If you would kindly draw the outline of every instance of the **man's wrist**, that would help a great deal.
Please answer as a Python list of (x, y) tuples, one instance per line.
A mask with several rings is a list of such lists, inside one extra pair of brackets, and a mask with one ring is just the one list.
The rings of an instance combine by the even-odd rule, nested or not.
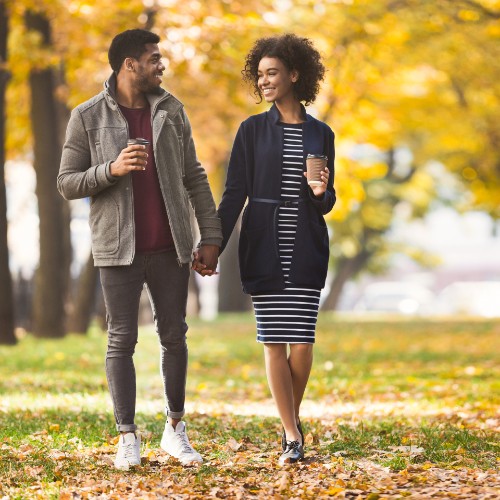
[(203, 246), (213, 246), (221, 248), (222, 240), (221, 238), (210, 238), (199, 242), (197, 246), (197, 248), (201, 248)]
[(113, 183), (116, 182), (116, 181), (118, 177), (114, 175), (113, 174), (112, 170), (111, 165), (113, 162), (108, 162), (108, 163), (104, 165), (104, 174), (106, 178), (108, 181)]

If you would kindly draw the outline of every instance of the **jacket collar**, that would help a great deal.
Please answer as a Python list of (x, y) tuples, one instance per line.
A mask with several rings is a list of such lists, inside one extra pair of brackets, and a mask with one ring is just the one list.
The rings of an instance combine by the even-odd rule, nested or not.
[[(107, 102), (110, 107), (114, 110), (118, 108), (118, 105), (116, 97), (116, 82), (117, 84), (116, 74), (113, 72), (112, 74), (104, 84), (104, 95)], [(146, 96), (149, 102), (152, 114), (154, 114), (159, 103), (166, 99), (170, 96), (170, 93), (163, 89), (161, 89), (161, 93), (157, 95), (155, 94), (147, 94)]]
[[(280, 120), (280, 114), (278, 109), (275, 103), (273, 103), (273, 104), (269, 111), (268, 112), (270, 119), (273, 123), (278, 123)], [(305, 108), (303, 104), (301, 104), (301, 111), (303, 119), (307, 122), (308, 122), (312, 121), (313, 117), (308, 114), (307, 113)]]

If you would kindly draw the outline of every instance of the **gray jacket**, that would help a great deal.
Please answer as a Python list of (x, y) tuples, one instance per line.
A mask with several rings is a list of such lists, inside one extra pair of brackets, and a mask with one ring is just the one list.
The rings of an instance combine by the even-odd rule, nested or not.
[[(132, 180), (130, 175), (115, 177), (111, 175), (110, 165), (118, 156), (129, 138), (127, 123), (117, 104), (115, 96), (116, 80), (114, 74), (105, 84), (105, 89), (96, 96), (75, 108), (68, 124), (57, 183), (59, 191), (67, 200), (90, 197), (90, 224), (94, 262), (96, 266), (130, 265), (135, 254), (135, 236)], [(221, 226), (205, 171), (197, 159), (190, 124), (181, 102), (163, 89), (161, 95), (147, 95), (151, 107), (154, 154), (162, 193), (178, 258), (180, 264), (191, 262), (194, 244), (190, 222), (189, 202), (191, 202), (201, 235), (201, 244), (220, 245), (222, 240)]]

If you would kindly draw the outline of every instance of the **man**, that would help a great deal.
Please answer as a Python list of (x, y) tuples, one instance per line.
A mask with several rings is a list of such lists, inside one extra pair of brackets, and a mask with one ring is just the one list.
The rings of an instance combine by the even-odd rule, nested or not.
[[(200, 229), (201, 239), (194, 266), (201, 274), (212, 274), (216, 268), (222, 235), (219, 221), (205, 171), (197, 159), (189, 122), (181, 102), (160, 87), (164, 69), (158, 45), (159, 36), (145, 30), (135, 29), (118, 34), (112, 41), (108, 56), (113, 73), (102, 92), (73, 110), (68, 126), (57, 183), (60, 192), (67, 200), (90, 197), (90, 224), (94, 262), (100, 269), (108, 322), (108, 345), (106, 357), (106, 371), (117, 427), (120, 434), (115, 466), (124, 469), (140, 464), (140, 436), (136, 434), (135, 415), (136, 384), (133, 355), (138, 335), (138, 307), (143, 284), (147, 286), (161, 347), (161, 369), (164, 382), (167, 420), (160, 447), (186, 465), (199, 463), (203, 460), (190, 444), (183, 421), (187, 364), (186, 325), (185, 320), (190, 264), (193, 258), (193, 244), (188, 203), (190, 199)], [(126, 145), (129, 138), (145, 138), (150, 144)]]

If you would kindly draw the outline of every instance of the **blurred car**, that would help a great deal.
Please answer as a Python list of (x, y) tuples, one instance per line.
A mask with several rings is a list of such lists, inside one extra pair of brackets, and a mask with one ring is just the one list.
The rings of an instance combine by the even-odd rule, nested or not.
[(388, 313), (408, 315), (427, 315), (434, 314), (436, 297), (434, 293), (424, 286), (416, 283), (402, 282), (380, 282), (367, 285), (364, 289), (361, 296), (356, 303), (354, 307), (354, 311), (359, 312)]
[(437, 300), (437, 310), (439, 314), (450, 315), (465, 315), (485, 317), (500, 317), (500, 281), (473, 281), (467, 282), (463, 281), (453, 283), (444, 288), (439, 294)]

